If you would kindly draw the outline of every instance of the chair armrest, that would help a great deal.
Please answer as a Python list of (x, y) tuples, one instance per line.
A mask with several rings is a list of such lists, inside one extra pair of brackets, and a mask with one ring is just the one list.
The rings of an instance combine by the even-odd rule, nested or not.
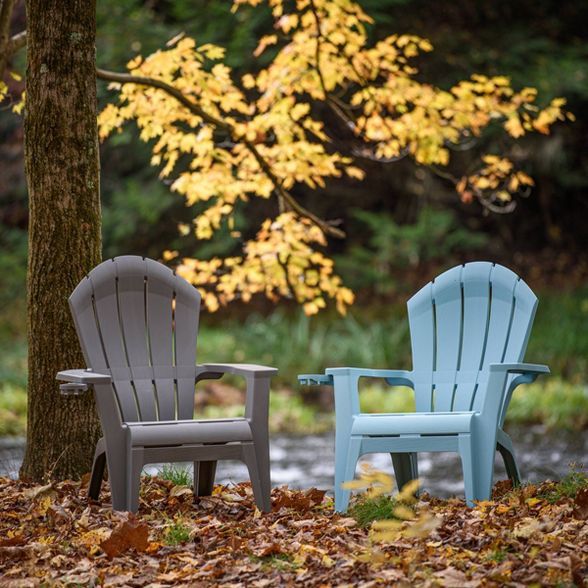
[(252, 364), (229, 364), (211, 363), (196, 366), (196, 382), (206, 379), (218, 379), (224, 374), (232, 374), (245, 377), (246, 383), (245, 406), (245, 417), (250, 423), (254, 442), (263, 444), (267, 447), (269, 401), (270, 387), (270, 378), (278, 373), (277, 368)]
[(490, 364), (489, 369), (492, 372), (500, 372), (500, 371), (509, 373), (530, 374), (540, 375), (541, 374), (549, 374), (550, 370), (548, 366), (544, 365), (523, 363), (501, 364)]
[(297, 377), (299, 384), (308, 386), (323, 385), (334, 386), (333, 378), (331, 375), (319, 374), (299, 374)]
[(502, 427), (506, 417), (508, 407), (514, 391), (520, 384), (529, 384), (533, 382), (541, 375), (550, 373), (549, 366), (533, 364), (518, 363), (516, 364), (491, 364), (490, 367), (491, 374), (506, 377), (508, 373), (517, 374), (510, 382), (501, 410), (499, 418), (500, 427)]
[(90, 386), (97, 384), (109, 384), (112, 379), (110, 375), (102, 374), (94, 372), (90, 369), (77, 369), (58, 372), (56, 379), (67, 383), (60, 385), (60, 391), (63, 396), (75, 396), (83, 394), (88, 390)]
[(324, 372), (330, 376), (353, 376), (360, 377), (381, 378), (385, 379), (387, 384), (414, 387), (413, 373), (405, 370), (371, 369), (346, 367), (340, 368), (329, 368)]
[(98, 373), (90, 369), (75, 369), (73, 370), (67, 370), (58, 372), (56, 379), (60, 381), (85, 384), (109, 384), (113, 378), (109, 375)]
[(218, 378), (220, 374), (233, 374), (241, 376), (257, 378), (261, 377), (274, 376), (279, 372), (276, 368), (253, 364), (238, 364), (208, 363), (206, 364), (197, 365), (197, 380), (211, 378)]

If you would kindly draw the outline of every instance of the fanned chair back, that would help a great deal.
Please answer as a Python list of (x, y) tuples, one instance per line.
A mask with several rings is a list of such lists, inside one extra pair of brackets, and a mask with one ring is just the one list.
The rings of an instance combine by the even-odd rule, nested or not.
[[(537, 305), (537, 299), (525, 282), (510, 270), (500, 265), (487, 262), (476, 262), (455, 267), (443, 273), (416, 293), (407, 303), (410, 326), (417, 411), (430, 411), (443, 412), (480, 410), (484, 401), (481, 384), (488, 376), (488, 366), (493, 363), (511, 363), (523, 361)], [(504, 399), (500, 421), (502, 425), (510, 396), (510, 388)]]
[(126, 422), (193, 419), (196, 349), (200, 304), (200, 294), (189, 283), (161, 264), (138, 256), (122, 256), (100, 263), (75, 289), (69, 300), (75, 324), (87, 366), (98, 372), (111, 374), (122, 421)]

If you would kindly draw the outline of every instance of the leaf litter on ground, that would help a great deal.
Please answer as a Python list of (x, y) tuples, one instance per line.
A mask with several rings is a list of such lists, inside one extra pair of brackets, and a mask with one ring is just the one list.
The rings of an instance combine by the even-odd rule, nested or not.
[[(333, 500), (322, 490), (291, 490), (286, 487), (272, 489), (272, 512), (265, 514), (256, 509), (250, 485), (216, 486), (212, 496), (196, 498), (163, 478), (144, 478), (138, 514), (112, 512), (106, 483), (98, 501), (89, 500), (84, 486), (71, 480), (41, 486), (0, 477), (0, 587), (72, 586), (226, 586), (236, 588), (250, 586), (440, 586), (583, 586), (588, 572), (588, 479), (584, 476), (572, 491), (561, 492), (562, 484), (551, 482), (512, 489), (507, 481), (496, 484), (493, 499), (468, 510), (461, 499), (443, 500), (424, 495), (414, 499), (414, 485), (396, 495), (390, 520), (362, 526), (352, 516), (333, 513)], [(382, 499), (383, 495), (361, 495), (356, 501)], [(389, 482), (375, 475), (380, 486), (389, 491)]]

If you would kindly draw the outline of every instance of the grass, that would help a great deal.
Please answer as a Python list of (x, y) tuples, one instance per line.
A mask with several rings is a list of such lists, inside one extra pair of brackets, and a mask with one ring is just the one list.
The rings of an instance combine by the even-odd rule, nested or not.
[(199, 337), (200, 361), (226, 361), (262, 363), (279, 366), (280, 371), (275, 381), (281, 385), (295, 386), (297, 373), (323, 372), (326, 366), (347, 365), (360, 365), (408, 367), (410, 344), (407, 321), (399, 307), (392, 307), (386, 320), (360, 321), (361, 309), (344, 317), (328, 314), (314, 318), (307, 317), (298, 309), (292, 317), (279, 310), (266, 317), (254, 314), (249, 316), (245, 321), (224, 321), (214, 325), (202, 325)]
[(189, 469), (178, 466), (168, 464), (164, 464), (158, 476), (166, 480), (170, 481), (177, 486), (190, 486), (192, 483), (192, 476)]
[[(325, 367), (345, 365), (403, 368), (410, 368), (410, 339), (404, 303), (387, 306), (356, 307), (345, 318), (329, 312), (310, 318), (297, 309), (289, 314), (279, 308), (267, 317), (252, 312), (245, 320), (226, 318), (228, 311), (221, 311), (216, 315), (203, 316), (199, 338), (199, 362), (217, 361), (262, 363), (279, 366), (279, 376), (273, 380), (270, 404), (270, 428), (273, 433), (320, 433), (333, 427), (332, 411), (319, 409), (304, 389), (296, 384), (297, 373), (323, 372)], [(588, 317), (588, 289), (569, 293), (541, 292), (538, 312), (526, 357), (530, 360), (549, 364), (554, 375), (516, 390), (509, 409), (508, 421), (515, 423), (544, 423), (552, 429), (582, 430), (588, 428), (588, 331), (585, 327)], [(0, 317), (0, 436), (24, 434), (26, 416), (26, 345), (19, 336), (17, 310)], [(415, 409), (412, 391), (398, 388), (389, 389), (377, 381), (362, 381), (361, 406), (364, 412), (405, 412)], [(243, 407), (224, 407), (208, 406), (197, 412), (205, 417), (243, 416)], [(242, 379), (228, 380), (242, 387)]]
[[(575, 385), (557, 378), (546, 378), (541, 382), (522, 386), (514, 393), (507, 415), (507, 423), (520, 424), (544, 424), (550, 430), (564, 430), (580, 431), (588, 429), (588, 387), (584, 385)], [(334, 414), (304, 400), (301, 395), (283, 389), (271, 391), (270, 400), (270, 433), (275, 434), (320, 434), (334, 429)], [(414, 412), (414, 396), (411, 390), (399, 387), (389, 388), (377, 384), (362, 387), (360, 394), (361, 410), (366, 413), (383, 412)], [(8, 384), (0, 385), (0, 436), (24, 436), (26, 428), (26, 394), (25, 389)], [(200, 418), (231, 418), (243, 416), (244, 409), (242, 405), (228, 406), (208, 406), (196, 411)], [(184, 473), (170, 471), (162, 475), (175, 483), (178, 478), (184, 479)]]
[(575, 498), (580, 489), (588, 487), (588, 475), (586, 470), (581, 469), (580, 465), (566, 475), (541, 497), (552, 503), (557, 502), (563, 498)]
[[(307, 434), (319, 434), (331, 430), (334, 424), (334, 415), (317, 410), (317, 407), (304, 402), (300, 395), (286, 390), (277, 390), (270, 393), (269, 424), (271, 433), (293, 434), (303, 432)], [(196, 412), (206, 418), (228, 418), (243, 417), (245, 408), (241, 405), (234, 406), (207, 406)]]
[(548, 377), (541, 381), (522, 386), (515, 391), (508, 409), (507, 421), (514, 423), (544, 423), (550, 430), (565, 429), (579, 431), (588, 429), (588, 384), (574, 384), (558, 378)]
[(488, 560), (496, 563), (500, 563), (504, 561), (507, 557), (508, 556), (508, 552), (504, 550), (500, 549), (496, 549), (490, 553), (487, 557)]
[(11, 436), (24, 436), (26, 428), (27, 395), (23, 387), (16, 386), (8, 381), (0, 385), (0, 437)]
[[(389, 520), (398, 520), (397, 509), (401, 503), (393, 497), (385, 494), (372, 497), (367, 494), (362, 494), (350, 504), (349, 515), (355, 519), (360, 527), (369, 529), (374, 521)], [(563, 499), (574, 499), (579, 491), (584, 488), (588, 488), (588, 474), (582, 465), (573, 465), (571, 471), (558, 482), (547, 484), (548, 488), (544, 493), (537, 496), (551, 503), (555, 503)], [(499, 563), (506, 557), (506, 553), (500, 550), (496, 550), (489, 555), (488, 559)]]
[(294, 561), (294, 557), (289, 554), (283, 553), (260, 557), (254, 555), (250, 555), (249, 558), (253, 563), (261, 563), (263, 569), (275, 569), (281, 571), (286, 571), (299, 567)]
[(386, 495), (381, 495), (374, 498), (367, 497), (364, 493), (351, 506), (349, 510), (349, 515), (357, 521), (358, 525), (364, 528), (370, 527), (373, 521), (386, 520), (396, 519), (394, 512), (398, 505), (398, 503), (390, 497)]
[[(275, 382), (292, 387), (298, 373), (322, 373), (325, 367), (347, 365), (379, 367), (409, 368), (411, 364), (410, 337), (405, 304), (391, 304), (387, 306), (353, 307), (345, 318), (328, 311), (315, 317), (306, 317), (300, 309), (288, 314), (280, 308), (265, 317), (255, 313), (248, 315), (247, 320), (231, 319), (220, 319), (221, 314), (203, 317), (199, 338), (200, 360), (264, 363), (278, 366), (280, 371)], [(529, 361), (549, 364), (553, 374), (576, 384), (584, 383), (588, 372), (588, 330), (584, 327), (588, 321), (588, 289), (567, 293), (551, 292), (539, 293), (540, 302), (526, 356)]]
[(176, 546), (187, 542), (190, 538), (190, 529), (183, 523), (181, 519), (175, 519), (172, 524), (167, 527), (163, 536), (163, 542), (169, 546)]

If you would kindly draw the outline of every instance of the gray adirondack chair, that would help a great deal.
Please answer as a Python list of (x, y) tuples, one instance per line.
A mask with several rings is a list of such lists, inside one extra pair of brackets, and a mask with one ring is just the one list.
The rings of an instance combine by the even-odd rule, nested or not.
[[(521, 483), (511, 438), (502, 430), (508, 405), (515, 386), (534, 381), (538, 375), (549, 373), (548, 366), (522, 363), (537, 305), (537, 298), (523, 280), (505, 267), (487, 262), (474, 262), (450, 269), (425, 286), (408, 301), (413, 363), (413, 371), (340, 367), (327, 369), (324, 375), (301, 374), (298, 381), (308, 384), (325, 384), (334, 386), (336, 415), (335, 482), (335, 506), (337, 511), (346, 511), (350, 492), (340, 487), (343, 482), (353, 479), (357, 462), (361, 454), (387, 452), (391, 454), (398, 487), (418, 477), (417, 453), (421, 451), (452, 451), (460, 453), (463, 469), (467, 504), (490, 498), (495, 451), (499, 451), (504, 460), (508, 476), (516, 484)], [(415, 392), (416, 412), (412, 414), (362, 414), (359, 406), (358, 381), (360, 377), (383, 378), (388, 384), (412, 387)]]
[[(270, 490), (268, 412), (270, 378), (277, 373), (277, 369), (258, 365), (236, 364), (195, 364), (200, 304), (200, 293), (186, 281), (159, 262), (135, 256), (123, 256), (101, 263), (80, 282), (68, 300), (88, 369), (60, 371), (57, 375), (63, 394), (81, 394), (93, 387), (103, 432), (96, 448), (89, 490), (90, 497), (98, 497), (106, 463), (108, 467), (113, 509), (136, 512), (138, 506), (141, 470), (148, 463), (194, 461), (194, 494), (207, 495), (212, 492), (217, 460), (228, 459), (243, 460), (249, 471), (255, 499), (260, 510), (270, 511)], [(223, 374), (234, 374), (245, 377), (247, 386), (244, 418), (194, 420), (195, 383), (201, 380), (221, 378)]]

